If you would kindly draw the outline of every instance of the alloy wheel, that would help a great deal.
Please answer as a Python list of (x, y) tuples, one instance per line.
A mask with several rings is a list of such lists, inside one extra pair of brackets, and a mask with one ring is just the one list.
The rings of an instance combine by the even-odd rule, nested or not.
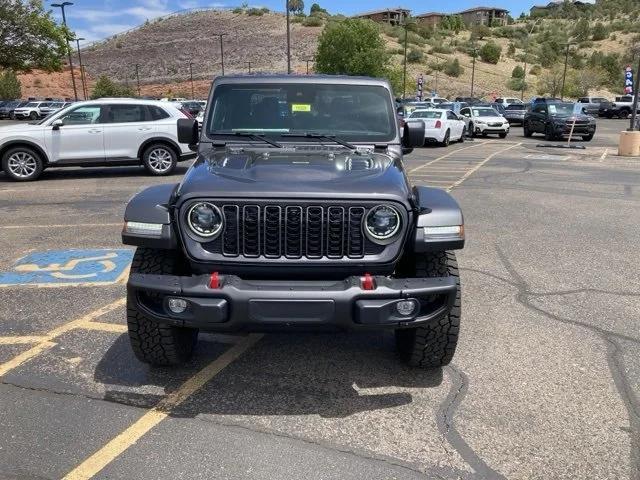
[(167, 171), (171, 168), (172, 164), (172, 157), (171, 153), (165, 148), (158, 147), (153, 149), (148, 155), (148, 163), (151, 168), (155, 171), (159, 173), (163, 173)]
[(16, 177), (23, 178), (28, 178), (36, 172), (37, 168), (37, 161), (32, 155), (26, 152), (15, 152), (8, 158), (7, 165), (9, 169)]

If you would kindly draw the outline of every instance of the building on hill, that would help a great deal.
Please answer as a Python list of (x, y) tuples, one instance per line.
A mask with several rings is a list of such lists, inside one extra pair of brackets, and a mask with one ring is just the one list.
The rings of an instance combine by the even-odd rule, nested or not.
[(556, 9), (564, 5), (565, 2), (576, 6), (595, 5), (596, 0), (554, 0), (545, 5), (534, 5), (530, 10), (530, 15), (534, 16), (547, 13)]
[(417, 15), (415, 17), (418, 24), (425, 26), (434, 28), (439, 25), (447, 14), (435, 12), (429, 12), (423, 14)]
[(465, 24), (470, 26), (475, 25), (500, 26), (508, 25), (508, 10), (498, 8), (481, 6), (468, 9), (457, 13), (457, 15), (461, 16)]
[(354, 18), (363, 18), (372, 20), (379, 23), (387, 23), (393, 25), (402, 25), (406, 19), (410, 14), (410, 10), (399, 7), (395, 8), (390, 8), (366, 12), (354, 15)]

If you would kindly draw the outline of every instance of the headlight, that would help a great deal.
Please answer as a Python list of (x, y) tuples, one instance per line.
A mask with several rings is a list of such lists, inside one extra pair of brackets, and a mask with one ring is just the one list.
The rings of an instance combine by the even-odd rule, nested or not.
[(199, 202), (190, 207), (187, 214), (187, 223), (192, 232), (200, 237), (209, 238), (216, 236), (222, 230), (224, 223), (223, 217), (218, 207), (208, 202)]
[(370, 210), (364, 219), (364, 231), (368, 238), (375, 243), (382, 244), (386, 244), (399, 232), (401, 225), (401, 217), (398, 211), (393, 207), (386, 205), (378, 205)]

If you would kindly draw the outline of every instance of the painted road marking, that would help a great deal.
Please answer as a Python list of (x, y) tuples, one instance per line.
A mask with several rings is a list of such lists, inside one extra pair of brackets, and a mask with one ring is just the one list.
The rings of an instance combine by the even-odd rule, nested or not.
[(85, 249), (83, 250), (56, 250), (32, 253), (18, 260), (10, 272), (0, 272), (0, 286), (33, 285), (39, 286), (46, 285), (68, 286), (85, 284), (96, 285), (108, 285), (120, 281), (125, 277), (133, 257), (133, 251), (128, 249)]
[(0, 226), (0, 229), (6, 229), (8, 230), (15, 229), (44, 228), (76, 228), (99, 227), (122, 227), (123, 223), (122, 222), (118, 223), (95, 223), (73, 224), (49, 224), (51, 225), (42, 224), (32, 225), (34, 224), (26, 225), (10, 225)]
[(506, 148), (493, 153), (487, 157), (473, 168), (466, 173), (466, 174), (447, 189), (449, 191), (463, 183), (467, 178), (478, 170), (494, 157), (499, 154), (509, 150), (522, 144), (521, 143), (513, 144)]
[(451, 156), (459, 152), (470, 149), (479, 147), (491, 143), (488, 141), (456, 149), (446, 154), (428, 162), (412, 169), (406, 173), (410, 174), (435, 163)]
[(155, 406), (129, 427), (110, 441), (66, 475), (63, 480), (77, 480), (90, 479), (135, 443), (170, 414), (173, 409), (181, 404), (262, 338), (263, 334), (253, 334), (245, 337), (186, 381), (176, 390), (169, 394)]
[(73, 329), (79, 328), (96, 318), (98, 318), (126, 304), (126, 298), (122, 298), (97, 309), (79, 318), (57, 327), (42, 336), (42, 340), (34, 346), (0, 365), (0, 378), (2, 376), (55, 345), (54, 340), (61, 335)]
[(47, 336), (4, 336), (0, 338), (0, 345), (13, 345), (24, 344), (39, 343), (47, 340)]

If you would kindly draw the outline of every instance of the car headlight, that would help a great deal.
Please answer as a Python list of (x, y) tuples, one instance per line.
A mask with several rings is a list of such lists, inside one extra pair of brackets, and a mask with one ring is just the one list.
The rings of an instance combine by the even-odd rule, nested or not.
[(389, 243), (400, 230), (402, 221), (400, 213), (393, 207), (386, 205), (378, 205), (370, 210), (364, 219), (364, 231), (368, 238), (375, 243), (382, 244)]
[(224, 224), (224, 220), (220, 210), (218, 207), (208, 202), (199, 202), (190, 207), (187, 214), (187, 222), (189, 227), (193, 233), (200, 237), (209, 238), (216, 236), (221, 232)]

